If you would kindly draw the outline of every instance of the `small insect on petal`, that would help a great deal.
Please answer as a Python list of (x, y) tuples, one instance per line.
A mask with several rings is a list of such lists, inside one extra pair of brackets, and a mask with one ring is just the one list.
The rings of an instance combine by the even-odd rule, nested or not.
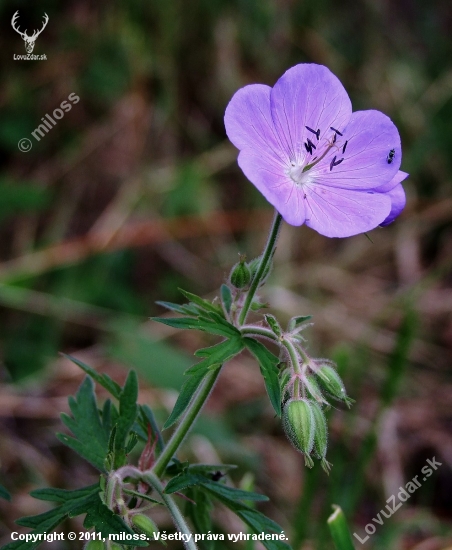
[(390, 164), (392, 163), (395, 157), (395, 149), (391, 149), (387, 157), (387, 163)]

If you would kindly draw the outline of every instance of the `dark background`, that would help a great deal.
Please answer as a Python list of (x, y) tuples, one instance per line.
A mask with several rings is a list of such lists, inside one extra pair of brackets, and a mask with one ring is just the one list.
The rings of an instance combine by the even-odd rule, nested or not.
[[(272, 85), (287, 68), (302, 61), (325, 64), (342, 80), (356, 109), (380, 109), (392, 118), (401, 133), (408, 204), (402, 216), (391, 226), (371, 232), (372, 244), (364, 235), (342, 240), (324, 238), (307, 228), (284, 227), (271, 277), (263, 295), (283, 321), (296, 314), (313, 314), (315, 325), (306, 332), (313, 355), (334, 358), (356, 404), (350, 412), (340, 407), (330, 413), (330, 461), (335, 464), (329, 478), (317, 467), (308, 472), (285, 438), (267, 400), (257, 366), (245, 354), (228, 366), (184, 452), (186, 457), (203, 462), (221, 460), (240, 464), (233, 481), (252, 483), (272, 498), (262, 510), (282, 524), (295, 549), (332, 548), (324, 521), (334, 503), (341, 504), (359, 535), (401, 485), (419, 473), (426, 460), (435, 456), (442, 465), (392, 518), (385, 521), (364, 547), (378, 549), (450, 550), (452, 517), (452, 200), (451, 196), (452, 148), (452, 12), (449, 1), (210, 0), (1, 2), (0, 173), (0, 481), (14, 495), (11, 505), (0, 500), (0, 532), (5, 543), (17, 517), (43, 511), (46, 505), (27, 496), (29, 490), (50, 485), (70, 488), (93, 482), (95, 473), (56, 440), (53, 431), (62, 429), (58, 417), (84, 376), (57, 352), (69, 352), (122, 382), (130, 366), (138, 370), (143, 384), (141, 401), (151, 404), (163, 420), (171, 408), (194, 349), (209, 342), (200, 334), (176, 334), (146, 319), (161, 312), (155, 300), (181, 301), (178, 286), (213, 299), (240, 251), (252, 257), (260, 253), (272, 215), (271, 209), (238, 169), (235, 149), (227, 142), (223, 124), (224, 109), (235, 90), (253, 81)], [(24, 43), (9, 22), (18, 9), (20, 30), (40, 28), (44, 12), (50, 16), (48, 25), (37, 40), (33, 54), (48, 56), (42, 61), (14, 61), (13, 54), (25, 55)], [(81, 99), (38, 143), (30, 133), (73, 92)], [(241, 530), (222, 509), (215, 516), (218, 529), (227, 532)], [(21, 153), (17, 144), (22, 137), (32, 140), (32, 150)], [(161, 528), (170, 528), (166, 516), (156, 517)]]

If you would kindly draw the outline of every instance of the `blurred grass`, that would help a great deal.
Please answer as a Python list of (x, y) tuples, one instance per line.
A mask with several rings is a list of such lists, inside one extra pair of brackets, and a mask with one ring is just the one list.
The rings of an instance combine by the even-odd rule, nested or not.
[[(241, 251), (252, 257), (260, 252), (271, 211), (237, 168), (235, 150), (226, 142), (222, 114), (235, 89), (253, 81), (271, 84), (289, 67), (302, 61), (326, 64), (343, 82), (356, 109), (381, 109), (393, 119), (401, 132), (408, 204), (404, 215), (388, 228), (372, 232), (373, 245), (362, 236), (340, 241), (324, 239), (306, 228), (284, 228), (266, 295), (278, 315), (314, 314), (315, 327), (307, 334), (314, 354), (334, 357), (356, 403), (352, 411), (330, 411), (332, 473), (328, 480), (318, 468), (306, 472), (272, 416), (256, 367), (246, 355), (230, 365), (187, 449), (186, 456), (207, 461), (214, 457), (239, 461), (237, 480), (252, 468), (257, 486), (273, 496), (267, 512), (284, 526), (296, 548), (332, 548), (325, 521), (334, 501), (343, 507), (353, 528), (362, 530), (398, 486), (418, 473), (427, 458), (437, 456), (444, 465), (397, 514), (380, 527), (367, 546), (377, 549), (447, 550), (452, 521), (451, 355), (452, 349), (452, 204), (451, 196), (452, 146), (452, 14), (448, 1), (402, 2), (259, 0), (127, 1), (93, 4), (84, 0), (63, 3), (51, 0), (44, 5), (6, 0), (0, 4), (2, 32), (0, 110), (0, 306), (2, 311), (0, 390), (0, 480), (14, 496), (12, 506), (0, 502), (0, 531), (9, 532), (16, 517), (42, 510), (24, 495), (38, 483), (68, 486), (93, 474), (58, 445), (52, 433), (68, 393), (73, 393), (82, 376), (57, 355), (60, 350), (82, 356), (86, 362), (119, 378), (133, 365), (146, 382), (142, 398), (163, 413), (171, 407), (183, 371), (197, 346), (207, 344), (201, 335), (177, 334), (145, 321), (159, 312), (155, 300), (180, 301), (177, 286), (212, 297)], [(9, 25), (17, 8), (23, 28), (36, 28), (47, 11), (50, 23), (37, 40), (34, 54), (46, 53), (47, 61), (13, 61), (13, 54), (25, 54), (22, 38)], [(39, 143), (30, 135), (46, 113), (50, 113), (74, 91), (81, 99)], [(16, 144), (23, 136), (32, 140), (32, 151), (21, 154)], [(227, 515), (215, 519), (224, 531), (238, 528)]]

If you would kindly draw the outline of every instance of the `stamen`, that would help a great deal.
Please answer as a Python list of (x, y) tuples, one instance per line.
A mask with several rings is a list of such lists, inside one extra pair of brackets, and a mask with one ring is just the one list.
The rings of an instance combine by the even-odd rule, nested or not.
[(312, 148), (316, 149), (316, 147), (310, 139), (308, 137), (307, 141), (308, 145)]
[(312, 142), (311, 144), (309, 139), (308, 142), (309, 143), (304, 143), (304, 145), (306, 149), (307, 152), (312, 155)]
[(337, 166), (343, 162), (344, 158), (341, 159), (337, 161), (336, 160), (337, 157), (335, 155), (330, 164), (330, 172), (333, 168), (333, 167)]
[(316, 129), (318, 130), (316, 131), (311, 128), (307, 126), (305, 126), (307, 130), (311, 132), (316, 135), (317, 140), (321, 139), (320, 138), (320, 129)]
[(333, 144), (335, 143), (337, 138), (337, 134), (335, 133), (333, 137), (332, 144)]
[(344, 155), (348, 142), (349, 141), (346, 141), (343, 147), (342, 152)]
[(343, 134), (339, 131), (336, 129), (332, 127), (329, 128), (341, 136), (343, 136)]

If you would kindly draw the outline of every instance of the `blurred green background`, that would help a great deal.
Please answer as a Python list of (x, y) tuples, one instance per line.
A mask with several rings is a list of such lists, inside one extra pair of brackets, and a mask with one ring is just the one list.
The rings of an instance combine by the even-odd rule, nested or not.
[[(404, 214), (391, 226), (371, 232), (372, 244), (364, 235), (342, 240), (324, 238), (305, 227), (284, 227), (265, 297), (282, 320), (296, 314), (314, 314), (315, 326), (306, 332), (313, 355), (334, 358), (356, 403), (351, 411), (331, 410), (329, 460), (335, 465), (328, 479), (318, 466), (309, 472), (286, 440), (268, 402), (257, 367), (246, 354), (229, 364), (183, 455), (202, 462), (221, 460), (240, 464), (234, 482), (251, 472), (256, 486), (272, 498), (263, 511), (282, 524), (295, 549), (331, 549), (325, 522), (333, 503), (342, 505), (358, 535), (402, 484), (418, 474), (429, 457), (443, 464), (422, 486), (364, 545), (373, 549), (446, 550), (452, 548), (452, 196), (452, 12), (449, 1), (213, 0), (24, 2), (4, 0), (0, 5), (2, 30), (0, 108), (0, 310), (0, 480), (13, 494), (12, 505), (0, 500), (0, 542), (6, 543), (17, 517), (45, 510), (26, 493), (40, 486), (76, 487), (94, 481), (94, 472), (58, 443), (53, 433), (61, 428), (57, 414), (67, 409), (66, 398), (82, 381), (82, 373), (57, 353), (66, 351), (123, 382), (128, 368), (137, 368), (143, 382), (141, 400), (156, 408), (162, 419), (168, 414), (194, 350), (208, 341), (200, 334), (178, 334), (146, 319), (161, 312), (155, 300), (181, 301), (178, 286), (212, 299), (240, 251), (252, 257), (260, 253), (273, 212), (236, 166), (236, 152), (226, 139), (222, 118), (228, 101), (237, 88), (256, 81), (272, 85), (287, 68), (303, 61), (325, 64), (342, 80), (356, 109), (379, 109), (391, 117), (401, 132), (408, 204)], [(11, 26), (11, 16), (18, 9), (20, 30), (40, 28), (44, 12), (50, 16), (48, 25), (37, 40), (33, 54), (48, 56), (42, 61), (13, 60), (13, 56), (25, 54), (24, 42)], [(81, 98), (39, 142), (31, 135), (46, 114), (51, 114), (73, 92)], [(226, 532), (241, 530), (224, 511), (215, 516), (218, 530)], [(29, 138), (33, 149), (21, 153), (17, 141)], [(165, 515), (158, 525), (169, 528)]]

